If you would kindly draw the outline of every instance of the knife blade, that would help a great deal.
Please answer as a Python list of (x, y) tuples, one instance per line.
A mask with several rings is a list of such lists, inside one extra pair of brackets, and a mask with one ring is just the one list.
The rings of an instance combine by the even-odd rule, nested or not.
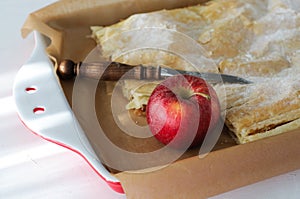
[(147, 66), (139, 65), (135, 66), (117, 62), (83, 62), (76, 63), (71, 60), (66, 60), (62, 61), (58, 67), (57, 72), (58, 76), (62, 79), (69, 79), (78, 76), (107, 81), (117, 81), (121, 78), (129, 79), (146, 80), (162, 80), (168, 77), (181, 74), (184, 75), (191, 75), (203, 78), (210, 83), (216, 84), (217, 83), (244, 84), (248, 84), (252, 83), (252, 82), (240, 77), (224, 74), (214, 73), (198, 72), (192, 71), (176, 70), (169, 68), (158, 66)]
[(235, 84), (233, 83), (240, 84), (248, 84), (252, 83), (252, 82), (246, 79), (236, 76), (225, 74), (218, 73), (200, 72), (191, 71), (175, 70), (167, 68), (161, 68), (161, 75), (166, 77), (171, 76), (178, 74), (185, 75), (190, 75), (200, 77), (211, 83), (228, 83)]

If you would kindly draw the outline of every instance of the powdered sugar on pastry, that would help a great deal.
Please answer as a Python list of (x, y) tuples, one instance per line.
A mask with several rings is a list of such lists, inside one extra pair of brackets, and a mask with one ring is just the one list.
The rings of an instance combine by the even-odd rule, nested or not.
[[(158, 65), (184, 70), (194, 70), (189, 61), (184, 59), (175, 53), (171, 53), (160, 49), (139, 49), (130, 51), (128, 46), (139, 46), (151, 41), (159, 45), (177, 45), (178, 50), (183, 45), (171, 32), (185, 35), (193, 40), (205, 50), (201, 54), (209, 61), (201, 63), (200, 70), (204, 72), (218, 72), (241, 76), (255, 82), (248, 85), (214, 85), (220, 99), (227, 106), (222, 109), (227, 112), (226, 119), (226, 124), (233, 133), (240, 144), (288, 131), (300, 127), (300, 81), (297, 77), (300, 71), (300, 3), (296, 0), (229, 0), (225, 1), (215, 0), (206, 4), (179, 9), (159, 11), (134, 15), (116, 24), (106, 27), (92, 27), (93, 36), (103, 49), (103, 54), (113, 60), (131, 64)], [(131, 88), (131, 94), (128, 98), (136, 97), (137, 103), (132, 103), (136, 108), (147, 101), (145, 96), (135, 96), (134, 91), (144, 92), (141, 87), (138, 91), (134, 86), (135, 82), (127, 82), (127, 88)], [(161, 31), (161, 35), (150, 32), (151, 28), (170, 31)], [(146, 92), (151, 93), (151, 89)]]

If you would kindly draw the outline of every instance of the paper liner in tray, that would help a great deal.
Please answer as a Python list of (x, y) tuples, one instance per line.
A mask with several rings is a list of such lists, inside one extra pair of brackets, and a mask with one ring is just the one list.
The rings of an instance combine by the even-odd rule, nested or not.
[[(144, 161), (140, 159), (145, 165), (138, 165), (134, 159), (129, 160), (120, 158), (120, 164), (125, 163), (125, 169), (120, 171), (108, 167), (113, 175), (119, 178), (128, 198), (170, 198), (175, 196), (204, 198), (214, 195), (295, 169), (299, 169), (300, 161), (299, 145), (294, 141), (300, 138), (299, 132), (295, 131), (244, 145), (236, 145), (227, 134), (223, 133), (215, 147), (215, 151), (202, 158), (198, 157), (199, 149), (190, 150), (182, 156), (180, 160), (172, 163), (166, 167), (159, 169), (148, 168), (157, 165), (157, 160), (164, 159), (162, 155), (157, 157), (153, 165), (150, 160)], [(50, 38), (51, 43), (47, 49), (48, 54), (54, 62), (55, 67), (62, 59), (71, 59), (75, 61), (83, 61), (96, 44), (90, 37), (90, 26), (97, 25), (110, 25), (135, 13), (152, 11), (162, 9), (169, 9), (197, 4), (204, 1), (197, 1), (121, 0), (104, 0), (100, 1), (94, 0), (63, 0), (41, 9), (29, 15), (22, 29), (22, 35), (26, 36), (34, 29)], [(107, 91), (107, 85), (102, 82), (96, 83), (90, 80), (83, 80), (80, 85), (90, 89), (79, 89), (75, 103), (81, 102), (83, 106), (76, 106), (77, 110), (75, 113), (77, 118), (94, 148), (97, 155), (105, 162), (109, 163), (112, 158), (110, 153), (105, 150), (107, 142), (102, 142), (108, 137), (113, 144), (130, 152), (141, 153), (154, 151), (162, 147), (154, 138), (136, 139), (123, 133), (114, 123), (114, 119), (111, 110), (111, 96)], [(60, 81), (70, 105), (74, 105), (74, 92), (74, 81)], [(92, 117), (97, 119), (105, 131), (105, 139), (99, 135), (92, 126), (89, 119), (92, 113), (87, 110), (94, 110)], [(126, 100), (120, 96), (120, 105)], [(173, 151), (166, 151), (165, 155), (170, 155)], [(126, 170), (133, 170), (136, 172), (130, 172)]]

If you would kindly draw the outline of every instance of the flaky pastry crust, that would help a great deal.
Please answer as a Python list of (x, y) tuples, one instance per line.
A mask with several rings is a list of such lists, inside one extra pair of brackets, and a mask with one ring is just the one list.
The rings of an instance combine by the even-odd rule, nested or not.
[[(128, 43), (135, 40), (135, 33), (126, 39), (121, 37), (123, 32), (140, 29), (150, 28), (157, 28), (166, 29), (182, 33), (196, 41), (205, 51), (205, 55), (213, 64), (204, 64), (200, 67), (200, 71), (209, 72), (217, 72), (241, 76), (253, 81), (253, 84), (245, 85), (214, 85), (221, 102), (225, 104), (223, 111), (226, 111), (226, 125), (233, 133), (238, 143), (245, 143), (292, 130), (300, 127), (300, 81), (298, 77), (300, 64), (300, 8), (288, 1), (279, 0), (230, 0), (226, 1), (216, 0), (203, 5), (199, 5), (186, 8), (159, 11), (134, 15), (114, 25), (106, 27), (92, 26), (93, 37), (103, 47), (103, 55), (112, 58), (112, 60), (131, 64), (161, 65), (184, 70), (194, 70), (189, 62), (171, 53), (154, 49), (147, 49), (122, 53)], [(142, 96), (143, 90), (139, 90), (132, 85), (137, 84), (133, 82), (126, 82), (125, 93), (138, 91), (134, 94), (126, 96), (132, 103), (133, 95)], [(160, 35), (165, 42), (173, 39), (170, 35)], [(147, 100), (134, 108), (138, 108), (146, 105)], [(156, 39), (148, 35), (149, 40)], [(147, 90), (148, 95), (151, 91)]]

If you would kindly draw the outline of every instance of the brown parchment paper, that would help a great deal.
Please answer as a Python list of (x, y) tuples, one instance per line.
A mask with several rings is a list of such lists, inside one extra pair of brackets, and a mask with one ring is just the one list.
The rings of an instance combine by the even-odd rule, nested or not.
[(176, 162), (165, 168), (154, 172), (150, 172), (146, 174), (140, 173), (133, 174), (124, 172), (116, 175), (121, 181), (127, 193), (129, 193), (130, 198), (141, 198), (145, 199), (162, 198), (191, 198), (204, 199), (239, 187), (244, 186), (293, 170), (299, 169), (300, 159), (299, 143), (293, 140), (300, 138), (299, 130), (291, 132), (259, 141), (231, 147), (217, 151), (211, 153), (203, 159), (195, 157)]
[[(215, 151), (203, 158), (197, 156), (198, 149), (189, 151), (178, 161), (162, 169), (146, 172), (120, 172), (109, 168), (114, 176), (119, 178), (128, 198), (204, 198), (252, 183), (299, 168), (300, 162), (300, 148), (296, 140), (300, 140), (300, 134), (296, 131), (243, 145), (234, 146), (234, 141), (224, 133), (216, 146)], [(31, 31), (35, 30), (50, 38), (51, 43), (46, 50), (56, 66), (62, 59), (71, 59), (75, 61), (82, 61), (97, 44), (89, 37), (91, 33), (89, 27), (95, 25), (110, 25), (136, 13), (175, 8), (201, 3), (205, 0), (169, 0), (165, 1), (157, 0), (62, 0), (34, 12), (29, 15), (22, 29), (22, 34), (25, 38)], [(92, 89), (85, 89), (81, 96), (96, 95), (96, 102), (95, 106), (98, 120), (100, 117), (104, 128), (110, 129), (108, 136), (117, 145), (130, 151), (141, 149), (141, 152), (154, 150), (162, 146), (156, 140), (150, 139), (146, 141), (134, 140), (125, 135), (117, 128), (111, 128), (113, 119), (110, 110), (110, 96), (107, 92), (107, 86), (100, 82), (97, 86), (97, 93), (93, 92), (94, 82), (87, 80), (82, 85)], [(104, 146), (96, 141), (97, 134), (91, 127), (87, 115), (88, 105), (93, 103), (93, 98), (83, 98), (86, 103), (80, 107), (76, 116), (92, 143), (96, 152), (103, 161), (110, 161), (110, 156), (101, 150)], [(72, 106), (72, 94), (74, 82), (70, 81), (60, 81), (69, 102)], [(131, 160), (128, 170), (137, 169)], [(120, 102), (124, 100), (120, 95)]]

